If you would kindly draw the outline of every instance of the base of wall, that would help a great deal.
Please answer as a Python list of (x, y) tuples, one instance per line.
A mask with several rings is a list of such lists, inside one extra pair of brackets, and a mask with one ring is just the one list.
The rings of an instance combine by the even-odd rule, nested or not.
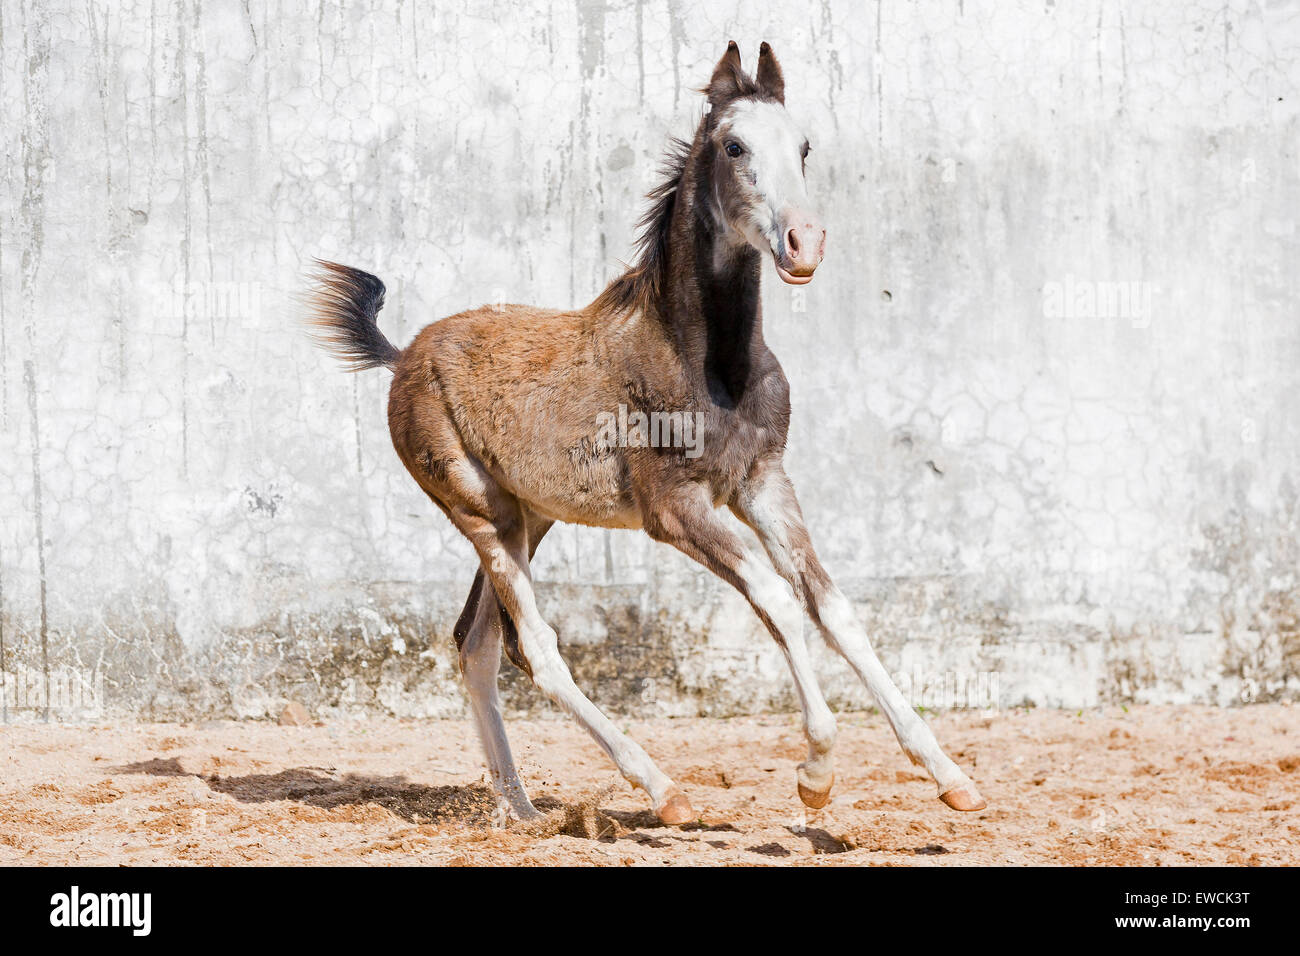
[[(328, 611), (286, 610), (255, 628), (195, 636), (173, 621), (117, 619), (73, 632), (57, 631), (49, 636), (49, 709), (52, 720), (94, 720), (103, 717), (161, 720), (276, 717), (287, 700), (296, 700), (315, 715), (380, 714), (401, 717), (460, 717), (468, 713), (451, 632), (461, 606), (460, 589), (447, 585), (425, 588), (405, 584), (382, 586)], [(889, 581), (848, 589), (881, 657), (907, 698), (920, 708), (993, 710), (1021, 706), (1080, 708), (1122, 703), (1227, 704), (1300, 699), (1300, 633), (1278, 620), (1257, 618), (1252, 628), (1192, 631), (1160, 625), (1109, 627), (1095, 609), (1071, 615), (1015, 616), (991, 612), (949, 614), (952, 582), (936, 591), (935, 582)], [(642, 585), (590, 586), (539, 583), (542, 611), (560, 633), (561, 649), (580, 685), (601, 708), (623, 717), (729, 716), (795, 709), (796, 704), (783, 660), (744, 602), (730, 590), (710, 582), (657, 599)], [(46, 674), (38, 641), (6, 624), (4, 716), (9, 720), (41, 719), (45, 714)], [(813, 654), (828, 701), (836, 709), (869, 709), (872, 699), (843, 662), (814, 638)], [(501, 684), (504, 706), (512, 716), (539, 716), (555, 709), (503, 658)], [(922, 591), (931, 603), (917, 610)]]

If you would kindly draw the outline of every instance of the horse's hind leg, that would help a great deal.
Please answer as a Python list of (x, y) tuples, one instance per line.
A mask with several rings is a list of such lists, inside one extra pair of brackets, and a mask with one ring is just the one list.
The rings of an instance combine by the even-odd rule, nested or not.
[(518, 819), (527, 820), (538, 816), (519, 777), (504, 727), (497, 685), (501, 651), (501, 622), (490, 584), (486, 584), (481, 568), (476, 575), (474, 586), (462, 618), (469, 615), (471, 619), (459, 647), (460, 666), (478, 732), (495, 789)]
[[(480, 566), (455, 631), (461, 669), (478, 731), (494, 786), (516, 817), (522, 820), (532, 819), (540, 815), (530, 801), (513, 759), (502, 716), (497, 684), (503, 637), (509, 629), (511, 640), (515, 640), (513, 624), (508, 617), (503, 618), (496, 594)], [(552, 523), (548, 520), (530, 517), (528, 524), (529, 550), (531, 554)]]
[(669, 778), (658, 769), (642, 748), (620, 731), (578, 688), (558, 651), (557, 633), (541, 618), (532, 589), (521, 517), (499, 512), (491, 517), (454, 507), (448, 511), (454, 523), (473, 543), (503, 608), (517, 627), (520, 652), (535, 685), (586, 728), (629, 782), (647, 792), (661, 821), (671, 824), (687, 823), (694, 815), (689, 803)]

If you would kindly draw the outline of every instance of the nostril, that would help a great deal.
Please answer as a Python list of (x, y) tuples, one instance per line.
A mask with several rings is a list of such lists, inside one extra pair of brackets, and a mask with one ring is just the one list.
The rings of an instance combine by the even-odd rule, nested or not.
[(798, 255), (800, 246), (796, 232), (793, 228), (788, 230), (786, 237), (787, 247), (792, 255)]

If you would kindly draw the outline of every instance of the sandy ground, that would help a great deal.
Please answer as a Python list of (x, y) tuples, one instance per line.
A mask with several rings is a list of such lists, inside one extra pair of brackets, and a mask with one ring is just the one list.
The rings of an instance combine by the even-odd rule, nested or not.
[(835, 797), (823, 811), (806, 811), (795, 796), (795, 768), (804, 748), (795, 715), (630, 722), (627, 727), (688, 794), (701, 819), (680, 828), (662, 827), (581, 730), (566, 720), (514, 721), (511, 737), (536, 803), (549, 814), (540, 824), (500, 826), (471, 725), (463, 721), (342, 720), (299, 728), (260, 723), (154, 724), (122, 727), (0, 726), (0, 864), (478, 864), (728, 865), (1204, 864), (1265, 865), (1300, 864), (1300, 707), (1260, 705), (1235, 709), (1147, 707), (1066, 713), (1040, 710), (930, 716), (940, 740), (976, 780), (990, 803), (987, 811), (959, 815), (936, 801), (933, 786), (904, 759), (882, 717), (874, 714), (840, 714)]

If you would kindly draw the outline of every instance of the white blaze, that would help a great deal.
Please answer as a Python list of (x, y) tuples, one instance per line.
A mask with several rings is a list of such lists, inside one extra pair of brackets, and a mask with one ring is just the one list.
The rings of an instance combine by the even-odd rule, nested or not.
[(748, 201), (747, 214), (732, 223), (756, 250), (765, 253), (778, 251), (783, 238), (780, 233), (786, 209), (807, 209), (808, 199), (803, 169), (803, 148), (806, 138), (784, 106), (776, 102), (742, 99), (728, 107), (719, 119), (716, 137), (720, 149), (733, 140), (745, 150), (744, 155), (735, 160)]

